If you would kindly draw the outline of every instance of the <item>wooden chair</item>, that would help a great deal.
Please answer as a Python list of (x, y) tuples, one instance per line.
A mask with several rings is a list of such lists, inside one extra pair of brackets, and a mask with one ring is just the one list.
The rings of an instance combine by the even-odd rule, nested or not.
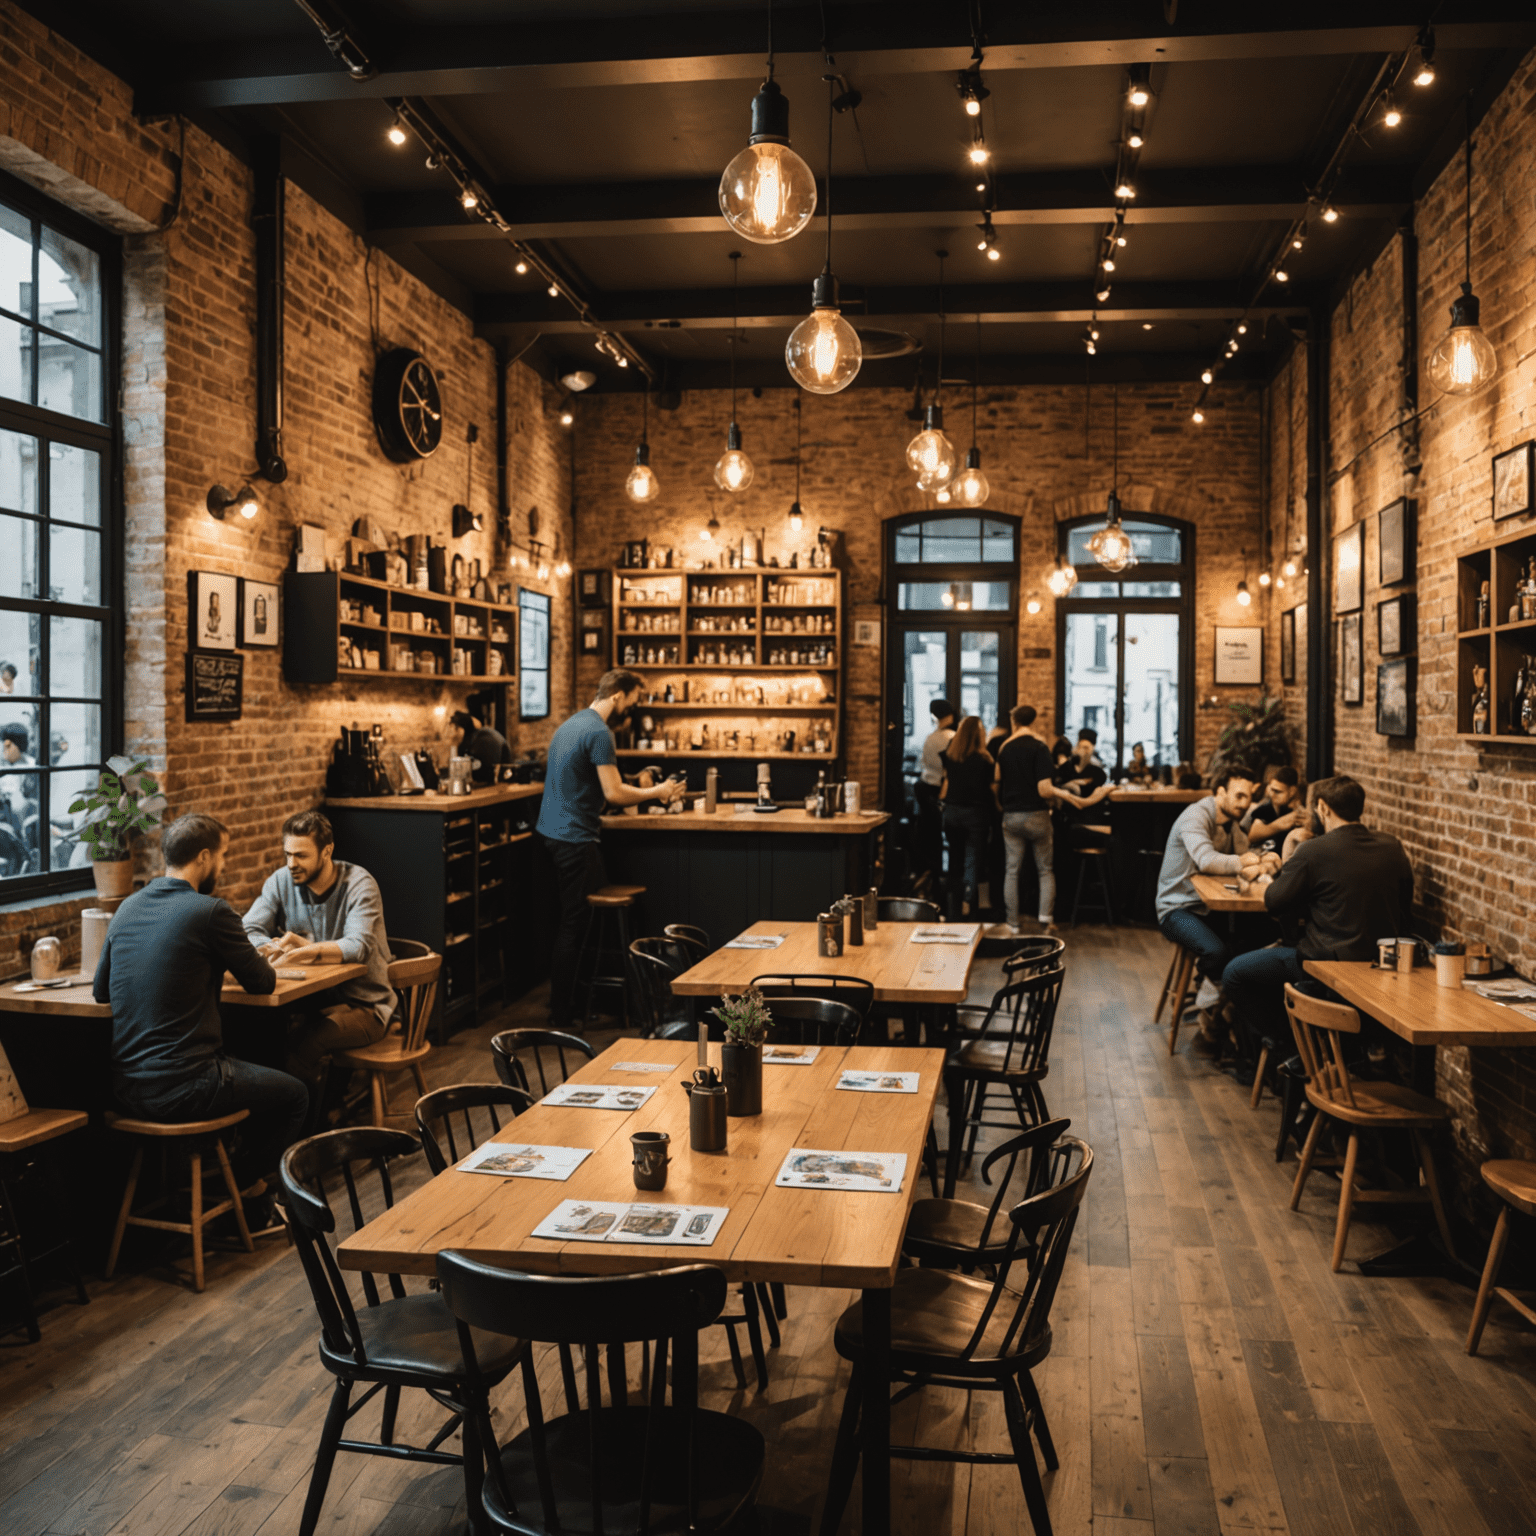
[[(415, 1105), (415, 1122), (433, 1176), (442, 1173), (502, 1129), (502, 1110), (509, 1122), (534, 1103), (532, 1095), (523, 1089), (498, 1083), (471, 1083), (443, 1087), (421, 1097)], [(473, 1111), (484, 1108), (490, 1129), (483, 1136), (474, 1123)], [(448, 1142), (445, 1156), (439, 1140), (439, 1134)], [(455, 1130), (454, 1115), (461, 1117), (459, 1131)]]
[(877, 901), (878, 921), (891, 922), (939, 923), (944, 920), (942, 910), (936, 902), (914, 897), (878, 897)]
[[(1306, 1096), (1317, 1112), (1307, 1136), (1290, 1199), (1290, 1210), (1298, 1209), (1324, 1122), (1336, 1121), (1349, 1128), (1331, 1265), (1335, 1273), (1342, 1267), (1353, 1208), (1357, 1202), (1416, 1203), (1429, 1200), (1447, 1251), (1455, 1252), (1440, 1195), (1428, 1133), (1451, 1116), (1446, 1105), (1400, 1085), (1374, 1081), (1355, 1082), (1350, 1073), (1339, 1036), (1360, 1033), (1360, 1015), (1355, 1008), (1309, 997), (1287, 983), (1284, 1002), (1306, 1076)], [(1410, 1132), (1426, 1184), (1423, 1190), (1382, 1190), (1357, 1188), (1355, 1181), (1360, 1133), (1362, 1129)]]
[[(542, 1097), (569, 1077), (573, 1068), (567, 1063), (566, 1052), (585, 1060), (596, 1058), (596, 1049), (579, 1036), (546, 1029), (513, 1029), (500, 1032), (491, 1041), (493, 1060), (498, 1076), (503, 1084), (534, 1093), (526, 1059), (530, 1058), (539, 1083), (537, 1097)], [(546, 1051), (552, 1051), (558, 1064), (559, 1077), (553, 1076), (554, 1065), (546, 1061)]]
[(666, 938), (682, 941), (698, 947), (700, 952), (698, 958), (702, 959), (713, 950), (713, 946), (708, 932), (700, 926), (682, 923), (672, 923), (664, 926), (663, 933)]
[[(599, 988), (617, 989), (620, 995), (620, 1021), (626, 1026), (628, 1022), (624, 957), (631, 941), (629, 914), (646, 890), (646, 886), (609, 884), (587, 895), (588, 919), (576, 965), (576, 988), (585, 987), (585, 1001), (582, 1014), (582, 1027), (586, 1027), (592, 1016), (593, 992)], [(603, 971), (604, 957), (615, 953), (621, 958), (616, 973)], [(608, 943), (608, 922), (611, 917), (616, 925), (616, 941)], [(588, 947), (595, 937), (591, 959), (587, 964)]]
[(852, 1009), (862, 1022), (868, 1018), (874, 1005), (875, 988), (872, 982), (859, 977), (836, 974), (796, 973), (766, 973), (753, 978), (749, 985), (760, 990), (766, 999), (817, 998), (842, 1004)]
[[(85, 1306), (89, 1301), (65, 1221), (72, 1204), (59, 1187), (52, 1158), (35, 1150), (89, 1124), (86, 1111), (31, 1108), (0, 1124), (0, 1248), (10, 1248), (15, 1261), (9, 1270), (0, 1271), (0, 1279), (13, 1272), (19, 1276), (23, 1295), (25, 1326), (30, 1342), (37, 1343), (41, 1336), (34, 1298), (32, 1275), (35, 1266), (57, 1252), (62, 1254), (73, 1279), (79, 1303)], [(57, 1238), (45, 1247), (28, 1251), (12, 1190), (15, 1169), (30, 1160), (35, 1160), (47, 1189), (43, 1192), (55, 1215)]]
[(1197, 988), (1194, 978), (1196, 956), (1194, 951), (1180, 944), (1174, 943), (1169, 967), (1160, 995), (1153, 1021), (1154, 1026), (1160, 1024), (1165, 1007), (1169, 1009), (1169, 1055), (1176, 1054), (1177, 1040), (1182, 1016)]
[(629, 947), (628, 959), (631, 987), (631, 1000), (644, 1038), (694, 1038), (697, 1030), (689, 1015), (686, 1000), (678, 998), (671, 990), (671, 982), (694, 964), (696, 947), (688, 939), (666, 936), (633, 939)]
[(859, 1011), (845, 1003), (822, 998), (790, 994), (771, 997), (770, 1008), (774, 1022), (769, 1044), (850, 1046), (855, 1043), (862, 1021)]
[(1484, 1182), (1501, 1198), (1502, 1204), (1487, 1255), (1466, 1343), (1466, 1353), (1475, 1356), (1494, 1296), (1508, 1302), (1526, 1321), (1536, 1324), (1536, 1311), (1507, 1289), (1496, 1286), (1508, 1235), (1509, 1215), (1511, 1207), (1529, 1216), (1536, 1216), (1536, 1161), (1513, 1159), (1484, 1162), (1480, 1171)]
[[(211, 1222), (232, 1211), (244, 1250), (255, 1251), (245, 1216), (241, 1197), (259, 1195), (266, 1187), (259, 1181), (243, 1192), (238, 1188), (223, 1139), (224, 1133), (248, 1118), (249, 1111), (243, 1108), (226, 1115), (202, 1121), (179, 1123), (162, 1123), (108, 1113), (105, 1121), (112, 1130), (135, 1138), (135, 1147), (103, 1277), (111, 1280), (128, 1226), (185, 1234), (192, 1238), (194, 1291), (200, 1293), (205, 1289), (204, 1228)], [(187, 1222), (148, 1217), (135, 1211), (133, 1203), (141, 1172), (146, 1142), (159, 1142), (164, 1150), (171, 1146), (188, 1157), (190, 1210)], [(226, 1196), (210, 1206), (204, 1204), (204, 1155), (210, 1148), (215, 1152)], [(153, 1210), (171, 1200), (170, 1189), (140, 1209)]]
[(420, 1063), (433, 1049), (426, 1036), (434, 1011), (438, 979), (442, 964), (442, 957), (429, 951), (425, 956), (394, 959), (387, 974), (401, 1001), (396, 1021), (383, 1038), (373, 1044), (335, 1053), (335, 1061), (369, 1073), (373, 1126), (384, 1128), (389, 1110), (387, 1080), (390, 1074), (410, 1069), (420, 1094), (427, 1091)]

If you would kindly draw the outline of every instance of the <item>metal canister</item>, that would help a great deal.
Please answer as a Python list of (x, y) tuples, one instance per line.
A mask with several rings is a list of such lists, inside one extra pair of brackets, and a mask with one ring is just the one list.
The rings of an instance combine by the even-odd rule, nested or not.
[(872, 932), (878, 929), (878, 892), (876, 887), (870, 887), (863, 899), (864, 907), (864, 927), (866, 931)]
[(818, 939), (818, 957), (823, 958), (840, 958), (843, 953), (843, 920), (841, 914), (834, 912), (827, 912), (818, 915), (817, 921)]
[(862, 897), (851, 895), (846, 897), (839, 904), (848, 918), (846, 941), (849, 946), (862, 946), (864, 942), (863, 922), (864, 904)]

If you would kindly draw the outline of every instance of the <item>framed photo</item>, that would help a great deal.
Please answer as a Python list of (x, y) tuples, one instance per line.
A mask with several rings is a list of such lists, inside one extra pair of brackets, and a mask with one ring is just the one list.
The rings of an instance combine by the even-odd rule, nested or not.
[(239, 610), (238, 644), (244, 648), (276, 648), (279, 643), (279, 588), (274, 584), (239, 578)]
[(240, 720), (242, 714), (243, 694), (243, 657), (237, 654), (228, 656), (204, 654), (188, 651), (186, 657), (185, 718), (188, 723)]
[(1343, 702), (1347, 705), (1360, 705), (1363, 701), (1363, 665), (1361, 616), (1359, 612), (1341, 617), (1339, 626), (1340, 640), (1340, 674)]
[(878, 620), (855, 620), (853, 628), (853, 645), (863, 647), (873, 647), (880, 645), (880, 624)]
[(1492, 516), (1495, 521), (1530, 513), (1536, 503), (1536, 443), (1529, 441), (1492, 458)]
[(611, 573), (606, 569), (583, 569), (578, 574), (578, 603), (584, 607), (606, 607), (611, 603), (612, 583)]
[(1415, 502), (1402, 497), (1378, 513), (1379, 584), (1384, 587), (1413, 580), (1415, 571)]
[(606, 655), (606, 636), (601, 630), (591, 629), (582, 629), (580, 633), (579, 648), (581, 655)]
[(1263, 681), (1263, 631), (1261, 627), (1230, 627), (1217, 625), (1215, 629), (1215, 655), (1214, 682), (1219, 685), (1261, 686)]
[(648, 540), (644, 539), (628, 541), (624, 547), (623, 565), (627, 568), (634, 569), (642, 569), (646, 567), (648, 556)]
[(1334, 613), (1338, 615), (1358, 611), (1362, 608), (1363, 548), (1364, 523), (1358, 522), (1334, 539)]
[(1377, 670), (1376, 729), (1378, 734), (1393, 737), (1411, 737), (1415, 732), (1415, 665), (1412, 657), (1380, 663)]
[(1280, 619), (1281, 682), (1288, 685), (1296, 683), (1296, 637), (1297, 609), (1293, 608), (1282, 612)]
[(189, 577), (188, 649), (230, 651), (236, 650), (237, 625), (239, 605), (239, 577), (219, 573), (191, 571)]
[(1378, 650), (1382, 657), (1400, 656), (1416, 650), (1415, 603), (1413, 594), (1402, 594), (1377, 604), (1378, 626)]

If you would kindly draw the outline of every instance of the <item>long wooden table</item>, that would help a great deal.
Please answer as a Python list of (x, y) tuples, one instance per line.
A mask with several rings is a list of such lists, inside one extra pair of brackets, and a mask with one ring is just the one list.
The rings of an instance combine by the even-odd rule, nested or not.
[(1267, 911), (1262, 892), (1244, 895), (1235, 890), (1236, 877), (1195, 874), (1191, 876), (1191, 883), (1207, 907), (1213, 912), (1261, 914)]
[(719, 948), (672, 982), (672, 991), (679, 996), (718, 997), (723, 991), (740, 991), (757, 976), (803, 974), (848, 976), (869, 981), (875, 986), (875, 1002), (891, 1004), (939, 1005), (963, 1003), (968, 993), (970, 974), (983, 932), (980, 924), (960, 925), (972, 930), (967, 944), (922, 944), (911, 942), (915, 931), (943, 925), (882, 921), (874, 931), (865, 930), (862, 946), (845, 945), (842, 957), (828, 959), (817, 954), (817, 924), (763, 920), (753, 924), (739, 936), (784, 936), (784, 942), (773, 950)]
[[(306, 974), (302, 980), (279, 978), (274, 993), (264, 995), (247, 993), (244, 988), (226, 979), (220, 995), (222, 1006), (279, 1008), (365, 974), (367, 967), (361, 964), (310, 965), (302, 967)], [(83, 979), (70, 985), (38, 991), (20, 992), (16, 990), (27, 978), (20, 978), (0, 986), (0, 1011), (96, 1018), (110, 1018), (111, 1006), (94, 1001), (91, 980)]]
[(1369, 962), (1307, 961), (1304, 969), (1364, 1013), (1376, 1019), (1414, 1047), (1446, 1045), (1501, 1048), (1536, 1046), (1536, 1022), (1510, 1007), (1479, 996), (1471, 987), (1441, 988), (1431, 967), (1419, 967), (1408, 973), (1379, 970)]
[[(824, 1048), (812, 1066), (764, 1066), (763, 1114), (730, 1120), (727, 1153), (695, 1153), (689, 1149), (689, 1102), (681, 1087), (696, 1065), (696, 1046), (688, 1041), (623, 1039), (572, 1075), (572, 1081), (632, 1087), (656, 1084), (659, 1091), (634, 1113), (534, 1105), (497, 1136), (502, 1141), (592, 1148), (592, 1153), (565, 1183), (445, 1171), (339, 1245), (338, 1261), (352, 1270), (432, 1275), (438, 1251), (455, 1248), (487, 1263), (541, 1273), (574, 1274), (630, 1273), (700, 1262), (720, 1267), (731, 1280), (861, 1289), (869, 1372), (876, 1383), (887, 1379), (890, 1338), (890, 1299), (908, 1215), (917, 1193), (923, 1149), (940, 1081), (943, 1052), (896, 1047)], [(531, 1230), (564, 1199), (727, 1206), (730, 1212), (714, 1244), (706, 1248), (550, 1241), (531, 1237)], [(899, 1194), (778, 1188), (773, 1182), (786, 1154), (793, 1146), (907, 1154), (906, 1176)], [(889, 1530), (889, 1402), (886, 1390), (869, 1392), (863, 1412), (863, 1530), (871, 1535)], [(668, 1185), (661, 1194), (639, 1194), (633, 1187), (630, 1135), (639, 1130), (665, 1130), (671, 1137)], [(834, 1086), (843, 1068), (918, 1071), (916, 1095), (840, 1091)], [(652, 1076), (613, 1071), (619, 1059), (666, 1063), (666, 1071)]]

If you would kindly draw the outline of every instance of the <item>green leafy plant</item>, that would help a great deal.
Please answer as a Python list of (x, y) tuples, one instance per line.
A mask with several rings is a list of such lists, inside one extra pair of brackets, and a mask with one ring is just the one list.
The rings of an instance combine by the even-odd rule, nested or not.
[(115, 755), (100, 775), (97, 786), (70, 805), (70, 814), (88, 813), (79, 833), (95, 861), (109, 861), (128, 858), (130, 838), (158, 824), (168, 804), (155, 778), (147, 772), (148, 760)]
[(1238, 701), (1228, 705), (1231, 720), (1224, 730), (1208, 765), (1207, 774), (1213, 776), (1230, 766), (1246, 767), (1257, 776), (1268, 765), (1288, 766), (1292, 760), (1292, 744), (1281, 698), (1262, 695), (1256, 702)]
[(711, 1012), (723, 1024), (726, 1044), (751, 1046), (764, 1044), (767, 1031), (774, 1026), (764, 995), (753, 986), (738, 994), (722, 994), (720, 1005)]

